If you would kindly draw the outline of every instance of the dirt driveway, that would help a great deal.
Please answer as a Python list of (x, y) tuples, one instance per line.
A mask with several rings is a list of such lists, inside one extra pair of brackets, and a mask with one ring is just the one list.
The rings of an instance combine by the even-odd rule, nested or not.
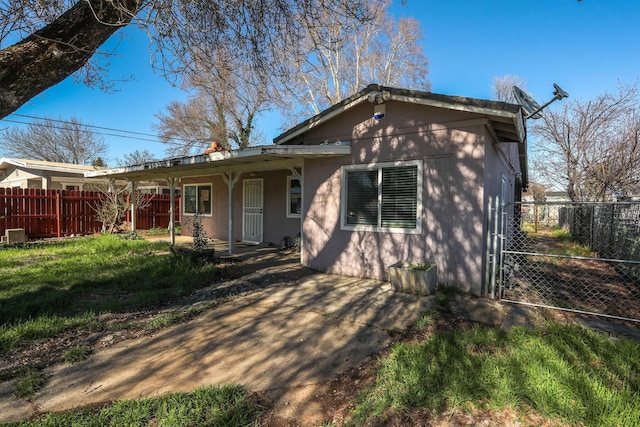
[(67, 410), (76, 407), (119, 399), (146, 397), (173, 391), (187, 391), (201, 386), (233, 382), (243, 384), (253, 391), (260, 391), (272, 400), (280, 416), (304, 421), (315, 426), (323, 420), (315, 419), (320, 412), (314, 397), (316, 385), (351, 367), (359, 365), (388, 344), (390, 330), (405, 327), (415, 322), (433, 303), (433, 297), (421, 297), (393, 292), (389, 284), (326, 274), (312, 274), (294, 282), (285, 282), (237, 299), (211, 310), (191, 321), (159, 332), (155, 335), (120, 342), (111, 347), (98, 351), (87, 360), (77, 365), (60, 364), (46, 370), (48, 384), (27, 403), (12, 396), (9, 382), (0, 384), (0, 422), (23, 419), (36, 413)]

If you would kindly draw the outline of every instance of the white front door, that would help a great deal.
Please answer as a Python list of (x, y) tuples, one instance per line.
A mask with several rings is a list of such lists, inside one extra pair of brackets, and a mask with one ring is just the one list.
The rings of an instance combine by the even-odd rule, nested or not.
[(263, 179), (245, 179), (243, 183), (243, 241), (249, 243), (261, 243), (263, 240)]

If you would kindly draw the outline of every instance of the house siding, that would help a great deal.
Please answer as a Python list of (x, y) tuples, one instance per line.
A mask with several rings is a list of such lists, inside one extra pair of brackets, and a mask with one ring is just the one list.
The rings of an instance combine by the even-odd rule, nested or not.
[[(305, 203), (303, 262), (310, 267), (343, 275), (387, 279), (387, 268), (398, 261), (421, 262), (433, 260), (438, 264), (439, 283), (458, 286), (466, 291), (479, 294), (481, 290), (484, 217), (484, 191), (485, 127), (470, 114), (395, 102), (388, 102), (386, 118), (378, 122), (372, 118), (373, 105), (367, 104), (346, 113), (308, 133), (304, 139), (305, 143), (316, 143), (333, 139), (352, 140), (352, 157), (329, 160), (305, 160)], [(423, 162), (422, 215), (422, 234), (342, 230), (340, 226), (341, 180), (342, 166), (352, 164), (366, 164), (419, 159)]]

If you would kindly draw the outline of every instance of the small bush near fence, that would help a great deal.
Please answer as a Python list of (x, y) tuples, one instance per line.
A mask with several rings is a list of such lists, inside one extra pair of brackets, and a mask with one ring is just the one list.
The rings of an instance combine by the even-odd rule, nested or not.
[[(7, 188), (0, 188), (0, 235), (4, 235), (6, 229), (22, 228), (30, 238), (39, 237), (61, 237), (65, 236), (93, 234), (101, 231), (103, 225), (97, 218), (95, 206), (104, 200), (104, 196), (101, 192)], [(144, 230), (156, 228), (167, 228), (169, 224), (170, 195), (145, 195), (144, 209), (139, 209), (136, 213), (136, 228)], [(175, 201), (176, 221), (179, 221), (179, 197)], [(131, 213), (129, 210), (122, 219), (127, 222), (131, 222)]]

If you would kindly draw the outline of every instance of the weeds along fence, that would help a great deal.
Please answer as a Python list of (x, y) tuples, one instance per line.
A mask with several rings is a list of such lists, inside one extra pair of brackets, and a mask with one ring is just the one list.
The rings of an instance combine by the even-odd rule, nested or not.
[[(43, 237), (60, 237), (72, 235), (92, 234), (101, 231), (102, 223), (97, 220), (95, 208), (103, 201), (104, 196), (101, 192), (7, 188), (0, 188), (0, 235), (4, 235), (6, 229), (20, 228), (25, 230), (26, 235), (30, 238)], [(136, 211), (136, 229), (164, 228), (169, 226), (170, 195), (152, 195), (141, 195), (146, 199), (143, 204), (145, 207)], [(175, 199), (176, 221), (179, 221), (179, 198)], [(123, 221), (131, 221), (131, 212), (128, 211)]]
[[(522, 202), (507, 204), (500, 209), (502, 217), (494, 232), (497, 248), (491, 251), (498, 292), (498, 297), (505, 301), (560, 309), (640, 322), (640, 202), (606, 203), (559, 203)], [(496, 289), (492, 280), (490, 289)]]
[(596, 251), (603, 257), (640, 261), (640, 203), (633, 203), (600, 203), (578, 204), (562, 207), (559, 211), (559, 227), (568, 227), (574, 239)]

